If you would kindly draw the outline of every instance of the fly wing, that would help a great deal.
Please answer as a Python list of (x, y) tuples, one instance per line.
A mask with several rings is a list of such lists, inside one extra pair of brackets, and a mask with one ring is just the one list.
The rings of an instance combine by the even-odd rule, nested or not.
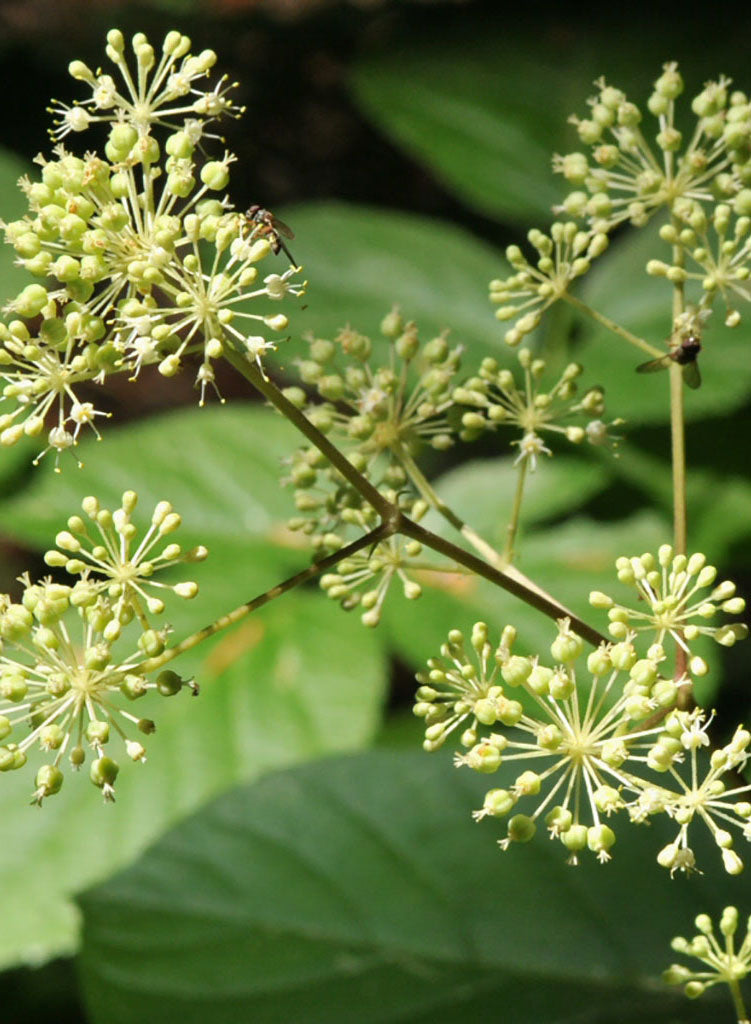
[(701, 384), (701, 377), (697, 361), (695, 359), (694, 361), (687, 363), (683, 366), (683, 379), (688, 386), (693, 389), (698, 389)]
[(667, 368), (670, 364), (671, 358), (669, 353), (666, 353), (665, 355), (643, 363), (636, 367), (636, 373), (649, 373), (658, 371)]

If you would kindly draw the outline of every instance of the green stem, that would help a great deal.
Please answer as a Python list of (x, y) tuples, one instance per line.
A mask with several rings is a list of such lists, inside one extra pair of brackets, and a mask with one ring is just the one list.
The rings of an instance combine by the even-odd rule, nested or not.
[(466, 567), (476, 574), (510, 593), (554, 620), (569, 618), (574, 631), (594, 647), (608, 641), (605, 637), (579, 617), (557, 601), (522, 580), (520, 574), (498, 569), (470, 553), (428, 530), (402, 515), (397, 530), (401, 534), (412, 538)]
[(292, 589), (313, 578), (364, 548), (374, 545), (391, 535), (394, 531), (390, 525), (384, 522), (373, 530), (345, 547), (310, 566), (260, 595), (247, 602), (181, 641), (161, 654), (150, 659), (139, 666), (139, 671), (145, 674), (155, 671), (181, 654), (222, 630), (236, 623), (254, 611)]
[[(686, 455), (684, 413), (684, 387), (682, 366), (673, 361), (670, 365), (670, 403), (671, 449), (673, 491), (673, 521), (674, 551), (685, 555), (687, 548)], [(673, 334), (679, 318), (685, 309), (683, 282), (674, 282), (672, 306)], [(675, 678), (680, 678), (687, 674), (687, 656), (681, 645), (676, 644)], [(683, 267), (683, 248), (677, 245), (673, 247), (673, 264), (678, 267)], [(689, 707), (692, 701), (691, 687), (681, 688), (681, 707)], [(677, 230), (679, 226), (673, 217), (673, 225)], [(671, 333), (671, 344), (675, 341)]]
[[(491, 565), (549, 602), (551, 607), (556, 606), (559, 610), (559, 618), (569, 617), (572, 621), (577, 618), (574, 613), (510, 563), (505, 551), (502, 555), (486, 541), (470, 526), (459, 517), (452, 509), (443, 502), (407, 451), (401, 445), (396, 453), (413, 482), (425, 500), (455, 528)], [(518, 518), (518, 510), (515, 504), (515, 512)]]
[(500, 568), (503, 563), (500, 554), (470, 526), (459, 517), (450, 507), (446, 505), (435, 491), (404, 446), (400, 445), (395, 454), (406, 470), (410, 478), (424, 499), (432, 507), (456, 529), (457, 529), (476, 550), (493, 565)]
[(674, 541), (674, 548), (677, 553), (685, 554), (687, 547), (686, 465), (684, 414), (683, 405), (684, 387), (682, 367), (672, 361), (669, 368), (670, 374), (671, 449), (672, 457)]
[(566, 302), (610, 331), (654, 358), (664, 356), (664, 350), (658, 349), (643, 339), (635, 335), (611, 319), (600, 313), (569, 293), (563, 293), (562, 298)]
[(225, 356), (234, 368), (261, 392), (267, 400), (283, 414), (314, 445), (322, 452), (342, 475), (380, 515), (383, 520), (391, 520), (396, 508), (371, 484), (369, 480), (356, 470), (342, 452), (328, 440), (326, 436), (312, 424), (298, 408), (289, 401), (270, 379), (264, 376), (259, 367), (241, 355), (230, 350), (225, 350)]
[(513, 559), (515, 538), (517, 533), (528, 467), (528, 459), (524, 458), (519, 464), (517, 482), (511, 516), (508, 524), (506, 540), (503, 553), (504, 560), (510, 564)]
[(737, 1019), (738, 1024), (749, 1024), (748, 1012), (747, 1012), (738, 980), (734, 978), (728, 980), (728, 986), (730, 990)]
[(224, 351), (228, 361), (316, 446), (381, 516), (387, 536), (397, 533), (409, 536), (507, 591), (555, 620), (568, 617), (574, 630), (586, 640), (596, 646), (607, 639), (559, 602), (544, 593), (517, 571), (498, 568), (474, 556), (465, 550), (421, 527), (404, 515), (398, 507), (387, 500), (363, 475), (358, 472), (341, 451), (326, 438), (282, 393), (271, 380), (264, 376), (258, 366), (236, 352)]

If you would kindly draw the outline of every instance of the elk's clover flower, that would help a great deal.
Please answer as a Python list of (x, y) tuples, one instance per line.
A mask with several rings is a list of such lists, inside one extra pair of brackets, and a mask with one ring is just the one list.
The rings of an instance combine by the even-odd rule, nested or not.
[[(745, 610), (745, 600), (736, 595), (735, 584), (728, 580), (716, 584), (717, 569), (707, 564), (704, 554), (675, 555), (671, 546), (666, 544), (660, 547), (656, 558), (650, 553), (632, 557), (621, 557), (615, 562), (619, 581), (635, 589), (640, 600), (639, 606), (629, 607), (618, 603), (610, 596), (598, 591), (590, 593), (590, 604), (608, 611), (609, 631), (614, 638), (621, 639), (632, 632), (652, 632), (656, 642), (662, 644), (667, 634), (690, 656), (690, 643), (701, 635), (709, 636), (725, 647), (747, 636), (748, 630), (744, 623), (724, 623), (717, 625), (712, 623), (719, 612), (736, 616)], [(706, 663), (698, 655), (690, 658), (690, 667), (693, 674), (704, 675), (707, 671)], [(711, 591), (702, 595), (710, 587)]]
[(672, 964), (663, 974), (663, 979), (667, 984), (683, 986), (685, 994), (690, 998), (698, 998), (709, 988), (717, 984), (728, 984), (732, 989), (747, 976), (751, 968), (751, 921), (747, 921), (746, 932), (742, 942), (737, 947), (735, 938), (739, 922), (739, 913), (735, 906), (726, 906), (719, 920), (720, 939), (716, 936), (711, 918), (708, 914), (698, 914), (694, 923), (699, 933), (689, 940), (681, 936), (674, 937), (670, 945), (674, 952), (700, 961), (702, 968), (690, 968), (682, 964)]
[(608, 247), (608, 236), (602, 232), (583, 230), (573, 221), (553, 223), (548, 236), (538, 229), (531, 230), (527, 237), (539, 257), (531, 264), (517, 245), (506, 248), (506, 257), (515, 273), (507, 278), (493, 280), (490, 284), (490, 301), (499, 306), (494, 315), (503, 322), (514, 320), (514, 325), (504, 335), (506, 343), (514, 347), (537, 327), (544, 312), (567, 292), (572, 282), (590, 269), (592, 262)]
[(715, 299), (719, 296), (725, 306), (725, 326), (736, 327), (741, 321), (741, 314), (737, 307), (737, 299), (746, 302), (751, 301), (751, 235), (751, 189), (745, 188), (736, 196), (732, 206), (722, 202), (714, 208), (710, 220), (699, 203), (687, 201), (676, 205), (675, 213), (678, 223), (663, 225), (659, 234), (682, 258), (682, 265), (654, 259), (647, 262), (647, 272), (653, 276), (664, 277), (674, 283), (697, 282), (702, 290), (701, 308), (706, 317)]
[(511, 652), (517, 631), (507, 625), (495, 650), (490, 643), (485, 622), (474, 625), (468, 651), (462, 631), (452, 630), (440, 656), (428, 661), (428, 671), (420, 674), (414, 713), (426, 721), (424, 748), (434, 751), (462, 727), (459, 741), (464, 750), (456, 755), (456, 763), (487, 775), (510, 763), (522, 769), (509, 787), (490, 789), (475, 819), (509, 817), (507, 837), (499, 842), (504, 850), (513, 842), (526, 842), (534, 836), (540, 819), (570, 853), (569, 863), (577, 863), (579, 853), (588, 848), (601, 862), (609, 859), (616, 832), (604, 820), (627, 806), (627, 799), (637, 797), (648, 783), (643, 779), (645, 754), (660, 729), (642, 726), (655, 710), (670, 707), (676, 696), (677, 684), (658, 675), (663, 652), (656, 645), (641, 659), (630, 640), (597, 649), (578, 667), (584, 643), (570, 628), (568, 620), (561, 620), (551, 648), (553, 666)]
[(77, 134), (97, 123), (124, 124), (134, 128), (140, 138), (150, 135), (154, 127), (181, 128), (186, 125), (197, 143), (205, 133), (205, 125), (225, 115), (239, 117), (244, 110), (229, 100), (229, 91), (236, 86), (224, 76), (208, 89), (200, 87), (218, 60), (213, 50), (205, 50), (197, 55), (191, 53), (191, 39), (176, 31), (167, 32), (159, 55), (143, 33), (136, 33), (130, 42), (136, 68), (129, 67), (125, 39), (121, 30), (114, 29), (107, 33), (106, 55), (118, 71), (121, 82), (100, 70), (94, 72), (81, 60), (72, 60), (68, 69), (72, 78), (87, 85), (92, 93), (88, 98), (70, 105), (55, 100), (49, 110), (57, 117), (51, 135), (59, 139), (71, 133)]
[[(647, 765), (662, 775), (672, 787), (656, 785), (646, 790), (627, 807), (632, 820), (640, 824), (656, 813), (665, 812), (678, 826), (677, 837), (659, 852), (656, 860), (673, 874), (677, 871), (691, 872), (695, 866), (695, 855), (688, 841), (688, 830), (694, 822), (703, 822), (720, 850), (724, 868), (732, 876), (743, 871), (743, 861), (733, 848), (734, 838), (726, 825), (740, 829), (745, 840), (751, 839), (751, 801), (737, 798), (751, 793), (751, 784), (736, 784), (738, 773), (748, 761), (751, 732), (740, 725), (727, 745), (702, 755), (703, 749), (711, 744), (706, 730), (711, 720), (699, 707), (691, 712), (674, 710), (668, 715), (662, 732), (647, 755)], [(705, 772), (701, 762), (706, 756), (709, 760)], [(688, 762), (685, 772), (678, 769), (687, 758)], [(730, 776), (730, 789), (723, 777)]]
[(542, 390), (539, 383), (546, 369), (546, 361), (533, 357), (529, 349), (523, 348), (518, 351), (518, 360), (523, 370), (523, 383), (518, 385), (511, 370), (500, 368), (495, 360), (489, 357), (483, 360), (478, 374), (453, 391), (455, 403), (470, 406), (472, 411), (463, 412), (461, 438), (468, 441), (477, 438), (485, 431), (507, 426), (518, 427), (522, 432), (522, 437), (510, 443), (518, 447), (517, 462), (528, 461), (531, 469), (535, 470), (539, 454), (551, 454), (541, 435), (547, 432), (559, 434), (576, 445), (587, 439), (593, 445), (602, 445), (613, 439), (608, 434), (608, 426), (601, 418), (604, 414), (604, 397), (602, 388), (593, 387), (580, 395), (576, 381), (584, 369), (578, 364), (570, 363), (549, 390)]
[(121, 507), (112, 511), (101, 506), (94, 496), (85, 497), (81, 506), (86, 518), (76, 515), (68, 518), (67, 529), (58, 533), (55, 542), (57, 547), (46, 552), (45, 561), (50, 567), (63, 567), (69, 574), (80, 576), (92, 593), (108, 597), (115, 621), (126, 623), (135, 615), (145, 629), (150, 628), (146, 613), (161, 616), (165, 607), (162, 598), (148, 591), (171, 592), (185, 599), (192, 599), (198, 592), (198, 584), (192, 580), (172, 584), (164, 583), (154, 577), (164, 569), (178, 564), (203, 561), (208, 551), (203, 545), (184, 552), (179, 544), (168, 538), (180, 527), (181, 519), (167, 500), (158, 502), (151, 517), (149, 528), (140, 539), (132, 517), (138, 498), (134, 490), (123, 493)]
[(304, 291), (297, 267), (259, 277), (258, 264), (274, 251), (267, 226), (234, 210), (227, 193), (233, 155), (225, 150), (209, 159), (204, 143), (216, 137), (205, 126), (222, 115), (238, 116), (241, 111), (228, 100), (226, 79), (206, 90), (199, 84), (217, 59), (211, 50), (191, 57), (189, 39), (175, 32), (166, 35), (160, 58), (141, 33), (132, 39), (136, 68), (130, 69), (121, 32), (109, 32), (107, 52), (122, 78), (122, 89), (110, 75), (92, 72), (78, 60), (69, 67), (74, 78), (91, 86), (92, 98), (72, 107), (55, 104), (59, 119), (55, 135), (75, 137), (95, 122), (104, 122), (108, 132), (102, 154), (75, 155), (59, 143), (50, 158), (37, 157), (41, 170), (38, 180), (20, 180), (29, 208), (25, 216), (2, 225), (21, 265), (39, 281), (23, 289), (5, 308), (18, 319), (0, 330), (0, 377), (3, 399), (15, 405), (0, 414), (0, 442), (12, 445), (25, 433), (36, 437), (47, 429), (47, 447), (59, 451), (75, 445), (81, 428), (103, 413), (77, 394), (78, 386), (124, 370), (135, 377), (143, 366), (154, 362), (167, 378), (178, 372), (187, 356), (198, 356), (197, 382), (203, 404), (207, 387), (214, 387), (213, 361), (232, 349), (258, 364), (289, 319), (279, 303)]
[(593, 231), (609, 232), (625, 219), (640, 227), (660, 208), (672, 213), (684, 199), (712, 205), (719, 195), (733, 198), (749, 180), (749, 157), (751, 153), (751, 107), (743, 93), (729, 92), (730, 81), (724, 78), (707, 84), (690, 104), (697, 121), (686, 139), (676, 125), (676, 101), (683, 92), (683, 81), (675, 63), (667, 63), (646, 104), (653, 121), (647, 121), (641, 109), (620, 90), (609, 85), (602, 79), (595, 83), (598, 91), (589, 101), (590, 115), (583, 119), (571, 117), (586, 150), (555, 157), (553, 166), (574, 188), (560, 208), (565, 214), (588, 221)]
[(178, 692), (184, 684), (174, 672), (165, 671), (152, 683), (140, 668), (164, 650), (167, 630), (145, 630), (127, 649), (113, 647), (122, 627), (111, 601), (83, 579), (71, 587), (46, 579), (34, 584), (25, 576), (21, 601), (15, 604), (8, 595), (0, 595), (0, 738), (0, 772), (23, 768), (33, 750), (41, 751), (44, 761), (36, 773), (33, 802), (39, 803), (58, 792), (63, 784), (65, 763), (78, 770), (91, 754), (89, 777), (107, 800), (113, 800), (119, 764), (110, 753), (110, 746), (120, 746), (131, 761), (145, 761), (145, 749), (139, 737), (154, 732), (154, 721), (129, 711), (129, 705), (152, 689), (166, 696)]

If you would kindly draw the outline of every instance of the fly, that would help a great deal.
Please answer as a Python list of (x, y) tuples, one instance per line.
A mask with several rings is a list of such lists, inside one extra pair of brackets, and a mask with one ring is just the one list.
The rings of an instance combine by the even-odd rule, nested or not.
[(657, 358), (641, 364), (636, 368), (637, 372), (642, 373), (655, 372), (669, 367), (671, 361), (676, 363), (682, 367), (684, 380), (689, 387), (696, 389), (700, 387), (701, 377), (697, 360), (702, 347), (700, 339), (696, 333), (690, 332), (683, 337), (679, 343), (663, 355)]
[(298, 265), (282, 238), (294, 239), (295, 235), (291, 228), (266, 209), (257, 204), (252, 204), (246, 214), (247, 221), (255, 226), (258, 234), (268, 237), (272, 250), (276, 254), (283, 251), (294, 267)]

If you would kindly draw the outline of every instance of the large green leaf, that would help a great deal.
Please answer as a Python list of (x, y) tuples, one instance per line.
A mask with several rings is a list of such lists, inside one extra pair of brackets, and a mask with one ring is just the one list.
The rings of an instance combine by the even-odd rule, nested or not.
[(124, 490), (133, 489), (139, 493), (139, 510), (146, 520), (157, 502), (167, 498), (184, 518), (180, 534), (187, 544), (245, 544), (250, 538), (262, 542), (272, 564), (280, 560), (279, 549), (274, 552), (274, 541), (283, 549), (295, 544), (295, 539), (280, 528), (283, 521), (295, 512), (290, 493), (280, 486), (284, 459), (299, 443), (299, 435), (287, 421), (272, 411), (247, 402), (233, 405), (184, 409), (122, 426), (105, 427), (102, 443), (85, 436), (76, 451), (84, 466), (78, 471), (72, 459), (64, 460), (62, 473), (55, 473), (53, 461), (44, 458), (23, 493), (0, 500), (0, 528), (13, 537), (39, 547), (49, 546), (69, 515), (79, 512), (83, 495), (95, 494), (106, 507), (116, 507)]
[[(619, 820), (613, 861), (603, 867), (588, 858), (576, 869), (566, 866), (563, 848), (540, 835), (528, 846), (500, 853), (494, 841), (504, 827), (472, 824), (469, 810), (480, 805), (489, 780), (455, 769), (441, 756), (382, 752), (293, 769), (228, 794), (161, 839), (135, 866), (81, 897), (84, 918), (82, 978), (93, 1022), (104, 1024), (174, 1020), (218, 1024), (247, 1020), (260, 1024), (333, 1024), (357, 1020), (358, 1024), (452, 1024), (478, 1018), (521, 1024), (658, 1024), (717, 1020), (718, 1004), (692, 1006), (656, 982), (660, 970), (675, 958), (668, 946), (673, 934), (690, 932), (697, 911), (717, 913), (727, 899), (742, 900), (744, 886), (717, 871), (718, 850), (696, 845), (706, 876), (672, 881), (655, 862), (655, 853), (674, 833), (676, 825), (637, 828)], [(503, 767), (492, 784), (506, 782)]]
[[(413, 45), (360, 62), (351, 78), (355, 97), (371, 119), (421, 161), (431, 167), (452, 191), (484, 213), (523, 223), (530, 219), (547, 218), (562, 192), (551, 171), (551, 152), (564, 146), (569, 135), (566, 123), (564, 102), (570, 93), (564, 76), (557, 69), (541, 68), (532, 55), (520, 53), (513, 39), (474, 39), (459, 49), (453, 41), (424, 46)], [(579, 85), (583, 94), (587, 84), (585, 78)], [(405, 68), (410, 82), (405, 89)]]
[[(348, 323), (378, 343), (380, 321), (395, 303), (400, 306), (406, 318), (416, 320), (424, 340), (448, 328), (451, 332), (449, 341), (466, 345), (466, 365), (473, 366), (490, 353), (504, 360), (506, 350), (488, 298), (488, 282), (501, 271), (502, 255), (454, 225), (408, 214), (334, 202), (307, 204), (283, 210), (283, 216), (296, 229), (295, 256), (305, 267), (309, 281), (305, 308), (289, 315), (295, 337), (306, 330), (327, 338)], [(295, 341), (280, 343), (277, 361), (282, 366), (304, 350)]]
[[(30, 876), (35, 884), (7, 886), (0, 944), (0, 965), (73, 949), (76, 932), (69, 894), (123, 865), (169, 824), (214, 793), (267, 768), (367, 743), (378, 728), (386, 670), (376, 635), (361, 629), (342, 630), (341, 611), (321, 595), (312, 591), (292, 593), (181, 658), (176, 667), (201, 683), (201, 697), (153, 702), (143, 713), (157, 719), (158, 733), (148, 741), (148, 764), (122, 767), (115, 807), (105, 807), (87, 778), (67, 777), (62, 791), (39, 810), (28, 806), (33, 780), (26, 770), (0, 779), (0, 806), (4, 839), (0, 846), (0, 869), (7, 879)], [(290, 570), (307, 564), (308, 555), (294, 549), (278, 526), (288, 499), (277, 487), (278, 459), (293, 440), (287, 423), (266, 409), (243, 407), (174, 413), (111, 432), (102, 444), (82, 444), (85, 469), (67, 468), (62, 477), (42, 467), (27, 492), (0, 505), (0, 522), (5, 530), (34, 545), (48, 545), (85, 493), (93, 492), (112, 508), (125, 487), (138, 489), (146, 519), (157, 499), (169, 498), (184, 516), (187, 542), (207, 542), (210, 560), (182, 574), (198, 579), (202, 590), (193, 602), (172, 601), (167, 610), (176, 638), (182, 638), (280, 581)]]
[[(503, 548), (520, 470), (512, 457), (501, 457), (468, 462), (444, 474), (432, 484), (443, 501), (482, 536), (497, 548)], [(526, 475), (521, 519), (525, 525), (551, 519), (581, 507), (597, 493), (607, 487), (612, 475), (611, 467), (597, 459), (588, 460), (558, 455), (549, 460), (543, 456), (537, 470)], [(454, 541), (456, 534), (435, 512), (424, 524)], [(498, 447), (503, 448), (508, 439), (499, 436)]]

